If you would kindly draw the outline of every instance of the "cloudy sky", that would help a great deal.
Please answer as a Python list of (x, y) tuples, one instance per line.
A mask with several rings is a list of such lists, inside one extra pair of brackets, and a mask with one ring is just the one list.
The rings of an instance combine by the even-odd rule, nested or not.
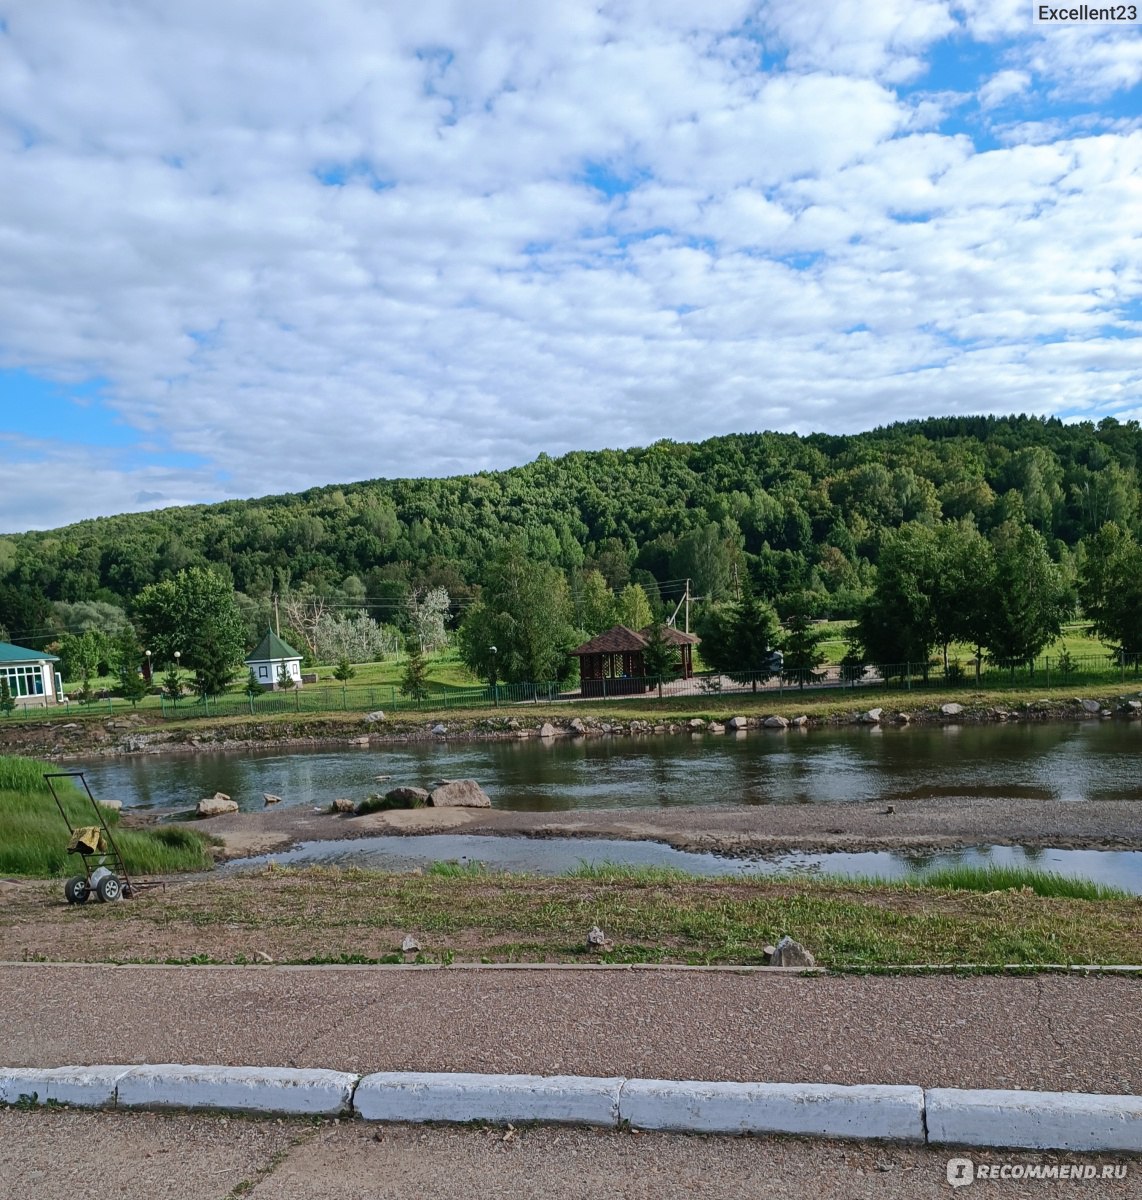
[(0, 531), (50, 526), (92, 515), (386, 476), (437, 475), (519, 464), (539, 454), (762, 429), (846, 432), (929, 414), (1030, 411), (1074, 418), (1142, 417), (1142, 26), (1033, 24), (1031, 0), (631, 0), (535, 4), (509, 0), (194, 0), (0, 0), (0, 517)]

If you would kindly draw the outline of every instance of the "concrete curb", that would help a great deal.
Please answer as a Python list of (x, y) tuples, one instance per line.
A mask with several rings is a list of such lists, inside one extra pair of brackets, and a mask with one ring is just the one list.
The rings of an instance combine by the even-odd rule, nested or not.
[(1133, 1096), (988, 1090), (929, 1089), (924, 1093), (929, 1142), (986, 1147), (1000, 1146), (1042, 1150), (1115, 1151), (1142, 1153), (1142, 1098)]
[(638, 1080), (625, 1083), (619, 1101), (620, 1118), (637, 1128), (670, 1131), (738, 1134), (753, 1133), (781, 1133), (843, 1138), (886, 1139), (919, 1142), (924, 1140), (924, 1093), (919, 1087), (904, 1086), (762, 1083)]
[(68, 1105), (85, 1108), (162, 1109), (206, 1109), (286, 1116), (349, 1116), (371, 1121), (420, 1122), (558, 1123), (695, 1133), (749, 1134), (776, 1133), (844, 1139), (879, 1139), (966, 1147), (1142, 1153), (1142, 1098), (1125, 1095), (988, 1090), (928, 1089), (905, 1085), (856, 1085), (647, 1080), (601, 1077), (392, 1072), (365, 1075), (318, 1069), (167, 1064), (0, 1068), (0, 1105)]
[(564, 1076), (498, 1075), (463, 1073), (397, 1073), (370, 1074), (360, 1081), (354, 1097), (354, 1111), (365, 1120), (462, 1123), (477, 1120), (504, 1123), (532, 1121), (614, 1127), (620, 1122), (620, 1095), (625, 1079)]
[(166, 1065), (141, 1066), (128, 1069), (117, 1082), (115, 1101), (118, 1107), (139, 1108), (215, 1109), (277, 1114), (338, 1116), (350, 1114), (353, 1094), (359, 1078), (356, 1074), (317, 1069)]

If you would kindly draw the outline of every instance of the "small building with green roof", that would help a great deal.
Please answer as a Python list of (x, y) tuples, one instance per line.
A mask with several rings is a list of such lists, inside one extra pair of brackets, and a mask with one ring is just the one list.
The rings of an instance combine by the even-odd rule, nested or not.
[(62, 686), (54, 666), (60, 660), (56, 655), (7, 643), (0, 642), (0, 677), (6, 680), (10, 696), (19, 704), (29, 707), (45, 706), (57, 703), (62, 699)]
[(293, 680), (295, 686), (302, 686), (301, 655), (274, 633), (272, 629), (268, 629), (256, 647), (244, 661), (253, 672), (258, 682), (269, 691), (280, 687), (279, 681), (283, 671)]

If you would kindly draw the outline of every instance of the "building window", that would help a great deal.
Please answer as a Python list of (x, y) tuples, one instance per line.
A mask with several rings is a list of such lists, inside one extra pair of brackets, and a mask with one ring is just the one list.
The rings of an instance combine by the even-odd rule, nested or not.
[(10, 693), (13, 697), (40, 696), (44, 694), (43, 673), (39, 666), (22, 666), (3, 667), (4, 674), (7, 679)]
[(268, 668), (262, 665), (259, 669), (259, 678), (263, 678), (263, 679), (268, 677)]

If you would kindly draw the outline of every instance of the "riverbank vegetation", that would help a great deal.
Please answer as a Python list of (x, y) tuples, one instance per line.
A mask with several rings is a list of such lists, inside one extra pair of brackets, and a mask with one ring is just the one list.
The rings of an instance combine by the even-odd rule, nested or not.
[[(0, 759), (0, 875), (33, 877), (62, 876), (81, 873), (81, 859), (66, 852), (69, 834), (43, 774), (54, 769), (31, 759), (3, 755)], [(129, 873), (159, 873), (208, 869), (213, 862), (208, 839), (200, 833), (180, 827), (130, 830), (120, 827), (120, 812), (104, 808), (102, 815), (123, 855)], [(87, 796), (69, 780), (54, 781), (70, 824), (74, 827), (92, 826), (98, 822)]]
[[(52, 887), (28, 884), (6, 898), (9, 920), (0, 926), (0, 957), (97, 961), (292, 962), (403, 962), (399, 950), (404, 934), (415, 933), (426, 962), (663, 962), (755, 965), (764, 962), (763, 948), (788, 933), (810, 949), (822, 965), (841, 970), (956, 963), (1041, 965), (1068, 963), (1134, 963), (1142, 956), (1142, 906), (1137, 899), (1087, 900), (1038, 896), (1019, 889), (994, 892), (833, 881), (697, 880), (672, 873), (601, 870), (576, 878), (544, 878), (490, 873), (470, 867), (401, 874), (322, 868), (268, 869), (243, 875), (172, 883), (162, 895), (144, 893), (130, 903), (68, 912)], [(586, 933), (593, 924), (602, 927), (612, 945), (600, 956), (586, 951)]]

